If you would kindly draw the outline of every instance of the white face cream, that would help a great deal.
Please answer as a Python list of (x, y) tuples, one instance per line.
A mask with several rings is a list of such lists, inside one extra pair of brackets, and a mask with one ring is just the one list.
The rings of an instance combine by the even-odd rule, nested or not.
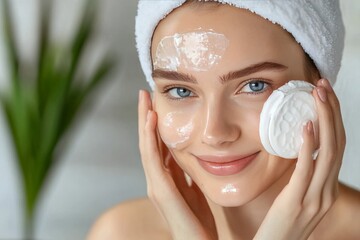
[(180, 34), (178, 33), (172, 36), (167, 36), (162, 39), (157, 47), (154, 64), (154, 69), (163, 69), (171, 71), (175, 71), (180, 67), (190, 70), (197, 71), (207, 71), (217, 64), (222, 58), (229, 44), (228, 39), (222, 34), (209, 31), (203, 31), (200, 30), (192, 32), (184, 33)]
[(159, 129), (161, 133), (164, 143), (170, 148), (177, 148), (178, 145), (184, 143), (188, 140), (189, 140), (190, 136), (193, 131), (194, 128), (193, 119), (189, 119), (181, 112), (169, 112), (161, 122), (161, 125)]
[(229, 183), (230, 184), (225, 185), (222, 189), (221, 191), (223, 194), (227, 194), (236, 193), (238, 192), (238, 190), (234, 185)]

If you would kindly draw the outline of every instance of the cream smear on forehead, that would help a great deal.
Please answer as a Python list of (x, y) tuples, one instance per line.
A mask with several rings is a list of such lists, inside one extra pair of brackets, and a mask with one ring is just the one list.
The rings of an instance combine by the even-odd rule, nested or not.
[(161, 130), (163, 130), (161, 135), (164, 142), (169, 148), (177, 148), (178, 144), (185, 143), (188, 139), (189, 141), (190, 136), (193, 131), (194, 127), (193, 120), (186, 117), (183, 119), (182, 115), (184, 114), (180, 112), (169, 112), (164, 118), (161, 124), (162, 124)]
[(195, 71), (207, 71), (219, 63), (229, 44), (229, 40), (222, 34), (211, 31), (206, 31), (198, 30), (193, 32), (181, 33), (177, 33), (172, 36), (167, 36), (162, 39), (158, 45), (155, 56), (154, 67), (156, 69), (163, 69), (171, 71), (177, 71), (179, 67)]

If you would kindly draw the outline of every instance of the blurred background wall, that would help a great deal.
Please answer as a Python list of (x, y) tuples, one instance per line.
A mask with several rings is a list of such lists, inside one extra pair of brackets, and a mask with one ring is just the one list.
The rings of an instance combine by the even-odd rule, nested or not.
[[(138, 151), (137, 130), (137, 94), (139, 88), (147, 88), (137, 58), (134, 39), (134, 22), (137, 0), (101, 0), (101, 21), (94, 45), (94, 54), (89, 60), (88, 67), (91, 68), (92, 62), (96, 62), (97, 57), (104, 49), (109, 48), (120, 57), (119, 67), (112, 76), (112, 80), (102, 87), (94, 108), (87, 113), (80, 126), (73, 131), (74, 136), (67, 151), (51, 179), (42, 202), (40, 202), (39, 219), (37, 232), (40, 239), (63, 240), (84, 239), (91, 225), (102, 212), (122, 201), (146, 195), (146, 188)], [(360, 189), (360, 129), (358, 125), (360, 118), (360, 27), (360, 0), (340, 0), (347, 32), (343, 64), (335, 89), (341, 101), (348, 142), (340, 178), (347, 184)], [(18, 174), (14, 164), (10, 141), (3, 117), (0, 112), (0, 239), (11, 239), (20, 238), (21, 216)], [(20, 45), (24, 55), (30, 57), (35, 49), (31, 46), (35, 40), (37, 4), (38, 0), (12, 0), (18, 33), (21, 39)], [(77, 19), (82, 0), (57, 0), (54, 15), (56, 21), (53, 27), (53, 34), (60, 41), (69, 37)], [(2, 90), (6, 85), (6, 71), (2, 41), (0, 37), (0, 85)]]

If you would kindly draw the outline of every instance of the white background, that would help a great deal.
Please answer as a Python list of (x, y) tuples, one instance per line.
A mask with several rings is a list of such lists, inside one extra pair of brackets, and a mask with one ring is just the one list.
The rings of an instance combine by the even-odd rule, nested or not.
[[(137, 58), (134, 40), (134, 19), (136, 12), (136, 0), (101, 0), (101, 24), (94, 43), (94, 56), (90, 57), (86, 65), (90, 70), (102, 50), (111, 48), (121, 59), (119, 67), (110, 80), (100, 91), (94, 108), (88, 112), (79, 126), (72, 131), (73, 138), (59, 165), (54, 173), (45, 192), (45, 196), (40, 203), (37, 233), (39, 239), (57, 239), (61, 240), (84, 239), (89, 228), (100, 213), (122, 201), (136, 197), (146, 196), (146, 187), (138, 152), (136, 108), (138, 88), (147, 88)], [(341, 5), (347, 33), (343, 64), (335, 89), (341, 101), (348, 142), (340, 178), (344, 182), (360, 190), (360, 127), (358, 126), (360, 118), (360, 36), (360, 0), (342, 0)], [(21, 209), (19, 205), (21, 201), (20, 188), (15, 162), (11, 150), (11, 144), (2, 115), (0, 113), (0, 239), (19, 239), (21, 235)], [(33, 44), (36, 39), (36, 18), (37, 0), (11, 0), (15, 8), (17, 31), (21, 39), (20, 44), (23, 53), (28, 59), (35, 50)], [(78, 0), (63, 0), (57, 2), (55, 14), (54, 35), (58, 42), (65, 40), (71, 33), (75, 24), (82, 1)], [(2, 91), (7, 84), (2, 40), (0, 36), (0, 90)]]

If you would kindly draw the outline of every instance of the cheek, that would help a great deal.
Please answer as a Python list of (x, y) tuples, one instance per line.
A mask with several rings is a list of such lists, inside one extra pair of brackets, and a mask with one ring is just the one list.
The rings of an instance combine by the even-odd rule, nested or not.
[(238, 110), (236, 111), (231, 111), (236, 114), (235, 118), (239, 120), (238, 126), (241, 130), (242, 138), (250, 139), (254, 141), (260, 141), (259, 129), (260, 121), (260, 116), (262, 109), (262, 108), (264, 101), (260, 101), (256, 103), (251, 103), (247, 102), (247, 104), (238, 104)]
[(171, 149), (180, 148), (189, 140), (193, 132), (194, 128), (194, 122), (192, 117), (189, 117), (189, 115), (182, 112), (170, 112), (163, 115), (160, 115), (158, 119), (158, 127), (160, 135), (165, 144)]
[(251, 113), (253, 114), (248, 114), (247, 119), (246, 119), (249, 126), (252, 130), (258, 134), (253, 134), (256, 135), (258, 138), (259, 136), (259, 131), (260, 119), (261, 109), (259, 110), (255, 110)]

